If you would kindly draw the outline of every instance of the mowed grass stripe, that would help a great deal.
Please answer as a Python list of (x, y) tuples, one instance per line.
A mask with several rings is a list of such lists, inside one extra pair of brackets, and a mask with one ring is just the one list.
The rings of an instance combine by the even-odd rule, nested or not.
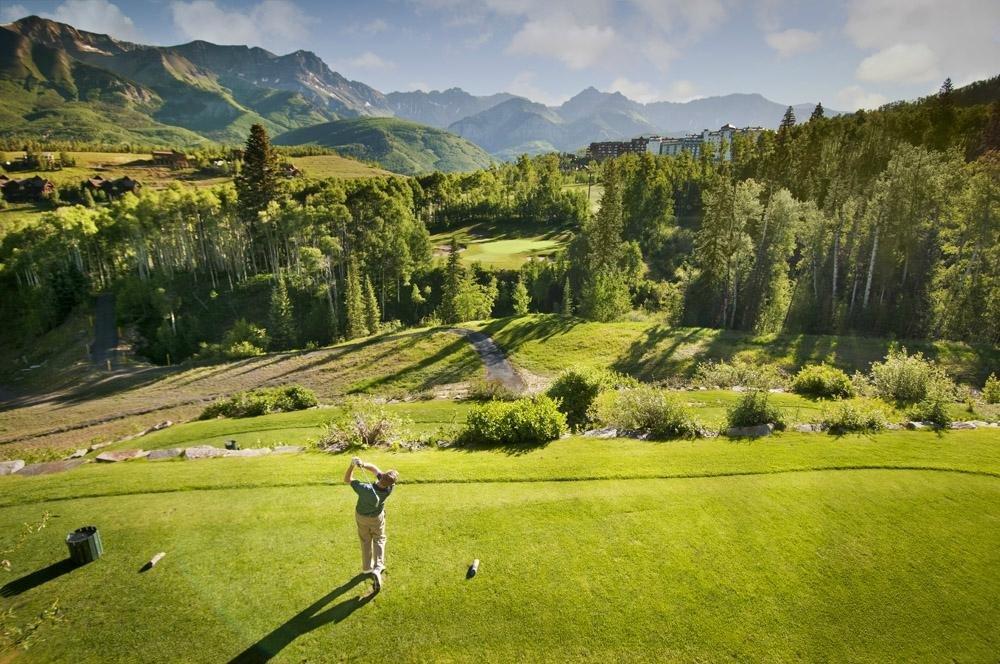
[[(63, 555), (61, 531), (72, 524), (99, 522), (107, 549), (104, 559), (18, 595), (18, 611), (30, 616), (58, 596), (66, 620), (46, 627), (46, 639), (21, 657), (24, 661), (225, 661), (255, 645), (269, 648), (275, 662), (352, 660), (370, 656), (373, 643), (392, 652), (395, 661), (542, 661), (557, 653), (562, 660), (643, 661), (905, 661), (926, 660), (991, 661), (1000, 646), (997, 566), (1000, 562), (1000, 485), (988, 478), (909, 472), (863, 471), (697, 480), (505, 485), (430, 485), (401, 487), (389, 511), (389, 574), (385, 593), (359, 607), (360, 586), (324, 603), (310, 620), (289, 621), (353, 576), (358, 563), (350, 492), (315, 488), (268, 488), (257, 492), (203, 493), (73, 500), (59, 506), (53, 525), (19, 557), (16, 574), (41, 568)], [(0, 511), (3, 528), (33, 519), (37, 509), (27, 506)], [(138, 575), (138, 566), (158, 549), (169, 553), (153, 572)], [(483, 562), (478, 577), (465, 582), (464, 570), (474, 556)]]
[[(996, 478), (1000, 479), (1000, 473), (982, 470), (925, 465), (858, 465), (820, 466), (769, 470), (665, 474), (646, 474), (626, 476), (577, 476), (518, 479), (511, 478), (483, 479), (439, 479), (429, 480), (419, 479), (399, 482), (398, 486), (433, 485), (520, 484), (629, 481), (707, 479), (712, 478), (734, 478), (801, 473), (863, 471), (912, 471), (962, 474)], [(272, 484), (225, 484), (169, 489), (165, 488), (159, 489), (49, 496), (32, 502), (0, 503), (0, 509), (28, 504), (43, 504), (83, 499), (137, 496), (210, 491), (250, 491), (273, 488), (335, 487), (344, 486), (339, 480), (319, 480)]]
[[(608, 440), (577, 437), (555, 441), (545, 447), (525, 450), (428, 449), (417, 452), (364, 451), (364, 457), (382, 468), (397, 468), (406, 483), (457, 483), (642, 478), (764, 473), (787, 470), (870, 467), (951, 469), (992, 474), (1000, 472), (1000, 436), (993, 430), (953, 431), (939, 434), (923, 431), (890, 432), (874, 437), (787, 433), (751, 442), (719, 438), (710, 440), (655, 442), (626, 439)], [(136, 494), (200, 489), (294, 485), (313, 486), (339, 482), (351, 455), (307, 455), (189, 461), (135, 461), (111, 466), (92, 464), (61, 475), (0, 478), (0, 505), (26, 504), (83, 495)]]

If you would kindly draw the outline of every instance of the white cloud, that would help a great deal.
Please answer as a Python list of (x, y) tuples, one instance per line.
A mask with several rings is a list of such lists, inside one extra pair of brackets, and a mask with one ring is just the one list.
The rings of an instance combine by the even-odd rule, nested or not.
[(764, 36), (766, 43), (782, 57), (785, 58), (814, 50), (821, 44), (821, 37), (818, 33), (795, 28), (768, 33)]
[(362, 30), (370, 34), (376, 34), (384, 31), (388, 29), (388, 24), (382, 18), (376, 18), (363, 26)]
[(32, 13), (25, 7), (19, 4), (13, 4), (1, 7), (0, 8), (0, 23), (10, 23), (27, 16)]
[(28, 10), (22, 5), (13, 5), (3, 8), (0, 20), (11, 21), (34, 13), (38, 15), (71, 25), (85, 31), (106, 34), (122, 39), (135, 41), (139, 39), (139, 33), (130, 17), (124, 14), (118, 6), (106, 0), (67, 0), (50, 12), (41, 12)]
[(859, 79), (863, 72), (867, 80), (892, 80), (887, 77), (914, 82), (925, 81), (931, 74), (919, 75), (918, 66), (937, 67), (933, 74), (937, 79), (949, 76), (954, 80), (962, 80), (983, 69), (984, 64), (1000, 62), (1000, 40), (996, 37), (1000, 22), (1000, 3), (993, 0), (865, 0), (850, 0), (845, 32), (858, 48), (876, 52), (859, 67)]
[(296, 47), (308, 34), (309, 17), (301, 11), (292, 0), (264, 0), (254, 5), (242, 5), (240, 9), (221, 8), (214, 0), (174, 0), (170, 5), (173, 21), (177, 29), (188, 39), (198, 39), (221, 44), (245, 44), (261, 46), (274, 43), (279, 45)]
[(559, 21), (529, 21), (516, 33), (507, 49), (508, 53), (519, 55), (538, 55), (556, 58), (572, 69), (581, 69), (586, 68), (600, 61), (606, 52), (616, 41), (616, 35), (613, 28), (594, 25), (581, 26)]
[(665, 97), (666, 100), (681, 103), (701, 98), (703, 95), (698, 94), (696, 86), (690, 81), (681, 79), (674, 82), (669, 89)]
[(524, 71), (517, 74), (513, 80), (504, 88), (507, 92), (524, 97), (532, 101), (544, 104), (548, 106), (558, 106), (570, 97), (551, 94), (550, 90), (540, 87), (536, 83), (536, 74), (532, 71)]
[(838, 92), (837, 97), (840, 107), (846, 110), (856, 110), (860, 108), (869, 109), (875, 109), (889, 101), (885, 96), (875, 93), (866, 92), (861, 86), (853, 85), (843, 88)]
[(610, 91), (616, 91), (635, 101), (642, 103), (647, 103), (660, 100), (660, 96), (649, 83), (642, 81), (633, 81), (623, 77), (619, 77), (612, 82), (609, 87)]
[(856, 76), (859, 80), (871, 82), (915, 83), (938, 79), (941, 75), (937, 67), (937, 57), (934, 51), (924, 43), (916, 43), (908, 44), (900, 43), (881, 50), (863, 60), (857, 68)]
[(385, 70), (389, 70), (395, 68), (395, 64), (384, 59), (371, 51), (368, 51), (348, 60), (342, 65), (344, 69)]

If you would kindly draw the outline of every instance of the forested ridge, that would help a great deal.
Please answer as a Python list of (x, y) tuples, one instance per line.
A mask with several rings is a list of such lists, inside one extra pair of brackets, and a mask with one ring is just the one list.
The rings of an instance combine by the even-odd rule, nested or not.
[[(6, 234), (0, 247), (0, 284), (4, 342), (16, 347), (55, 327), (98, 291), (116, 292), (120, 325), (134, 332), (140, 350), (156, 362), (177, 361), (195, 354), (233, 357), (274, 349), (326, 343), (400, 325), (457, 321), (531, 311), (569, 313), (609, 321), (640, 307), (669, 322), (763, 332), (845, 333), (908, 338), (943, 338), (996, 344), (1000, 339), (1000, 235), (996, 197), (1000, 178), (1000, 114), (997, 103), (964, 105), (947, 83), (938, 96), (866, 112), (826, 119), (820, 106), (807, 121), (796, 124), (790, 109), (779, 130), (734, 145), (731, 163), (710, 156), (628, 156), (591, 167), (604, 186), (600, 209), (592, 214), (585, 191), (565, 186), (588, 175), (568, 168), (553, 154), (472, 172), (345, 181), (286, 180), (276, 177), (276, 156), (262, 127), (253, 128), (236, 184), (202, 191), (180, 186), (123, 197), (105, 205), (59, 207), (26, 228)], [(531, 260), (516, 272), (462, 266), (458, 246), (433, 248), (429, 235), (475, 223), (525, 229), (571, 229), (574, 236), (553, 260)]]

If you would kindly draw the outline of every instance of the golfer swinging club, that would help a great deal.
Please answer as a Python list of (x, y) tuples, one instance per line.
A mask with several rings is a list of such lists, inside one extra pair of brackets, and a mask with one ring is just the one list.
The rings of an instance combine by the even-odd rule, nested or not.
[[(374, 592), (379, 592), (382, 584), (382, 574), (385, 568), (386, 526), (384, 508), (385, 501), (389, 496), (398, 477), (397, 471), (389, 470), (384, 473), (374, 465), (362, 462), (359, 457), (353, 457), (351, 463), (344, 476), (344, 482), (350, 485), (357, 495), (356, 519), (361, 546), (362, 560), (362, 573), (373, 575)], [(362, 482), (353, 478), (353, 473), (356, 466), (375, 474), (376, 482)]]

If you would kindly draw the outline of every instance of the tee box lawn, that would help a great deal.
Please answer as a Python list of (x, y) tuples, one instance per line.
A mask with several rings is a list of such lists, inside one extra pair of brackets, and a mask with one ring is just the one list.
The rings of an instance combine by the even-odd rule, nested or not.
[[(44, 622), (31, 649), (14, 657), (18, 662), (339, 661), (371, 657), (374, 648), (398, 661), (858, 661), (994, 661), (1000, 646), (1000, 509), (1000, 446), (995, 430), (891, 433), (870, 437), (787, 434), (755, 442), (717, 440), (658, 442), (570, 438), (527, 450), (437, 450), (363, 455), (382, 468), (396, 467), (403, 478), (387, 505), (388, 569), (384, 591), (371, 599), (369, 582), (360, 577), (352, 492), (340, 482), (350, 455), (320, 455), (87, 465), (62, 475), (0, 478), (0, 547), (7, 548), (47, 511), (50, 524), (13, 553), (0, 598), (10, 624), (24, 624), (58, 601), (60, 620)], [(63, 565), (65, 532), (90, 523), (100, 528), (106, 551), (102, 559), (77, 569)], [(482, 560), (478, 575), (467, 581), (465, 571), (474, 557)], [(167, 555), (154, 569), (139, 570), (159, 550)]]

